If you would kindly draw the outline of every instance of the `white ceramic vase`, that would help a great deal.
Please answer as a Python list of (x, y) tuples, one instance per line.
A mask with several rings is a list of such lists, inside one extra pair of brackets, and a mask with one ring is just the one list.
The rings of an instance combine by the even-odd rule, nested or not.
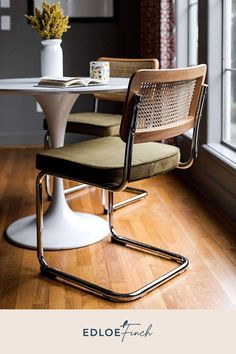
[(61, 46), (62, 39), (49, 39), (47, 40), (42, 40), (41, 42), (42, 46), (41, 53), (41, 76), (63, 76), (63, 52)]

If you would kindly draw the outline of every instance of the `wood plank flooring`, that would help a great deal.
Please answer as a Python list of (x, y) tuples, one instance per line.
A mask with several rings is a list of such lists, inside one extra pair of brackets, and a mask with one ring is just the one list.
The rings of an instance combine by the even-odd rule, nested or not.
[[(35, 251), (14, 246), (5, 240), (4, 231), (7, 226), (17, 219), (35, 212), (35, 194), (34, 187), (36, 172), (34, 162), (36, 149), (6, 149), (0, 149), (0, 309), (232, 309), (236, 308), (236, 232), (226, 217), (173, 173), (157, 177), (134, 184), (149, 191), (149, 195), (147, 199), (115, 212), (114, 221), (116, 228), (119, 233), (184, 255), (190, 259), (190, 265), (187, 271), (141, 299), (130, 303), (114, 303), (101, 299), (60, 282), (43, 277), (40, 273)], [(93, 281), (100, 285), (119, 291), (131, 290), (154, 278), (158, 274), (170, 266), (168, 261), (161, 260), (151, 255), (143, 255), (139, 252), (109, 243), (109, 237), (100, 243), (80, 249), (54, 252), (47, 252), (48, 261), (88, 280)], [(93, 213), (102, 216), (102, 210), (100, 200), (100, 192), (93, 187), (77, 193), (77, 198), (69, 198), (69, 204), (73, 210)], [(119, 193), (118, 199), (123, 196)]]

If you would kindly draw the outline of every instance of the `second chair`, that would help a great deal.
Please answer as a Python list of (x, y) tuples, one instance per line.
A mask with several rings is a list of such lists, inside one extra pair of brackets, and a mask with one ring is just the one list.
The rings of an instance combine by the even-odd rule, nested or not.
[[(99, 110), (99, 104), (102, 101), (108, 101), (125, 103), (126, 91), (112, 92), (109, 93), (103, 92), (94, 94), (94, 112), (71, 113), (68, 117), (66, 131), (68, 133), (84, 134), (92, 136), (102, 137), (109, 136), (115, 136), (119, 134), (119, 129), (122, 115), (120, 114), (104, 113)], [(100, 57), (97, 61), (105, 61), (110, 63), (110, 77), (130, 77), (136, 71), (140, 69), (159, 69), (159, 64), (158, 60), (153, 58), (141, 59), (113, 58), (109, 57)], [(147, 192), (141, 189), (128, 186), (124, 191), (134, 194), (133, 196), (113, 205), (113, 211), (141, 199), (147, 196)], [(88, 186), (81, 184), (65, 190), (65, 194), (78, 191)], [(107, 211), (107, 207), (106, 203), (105, 190), (102, 193), (102, 202), (105, 214)], [(46, 191), (49, 196), (51, 196), (49, 181), (49, 176), (46, 179)], [(45, 138), (45, 148), (49, 148), (49, 134), (47, 131)], [(47, 123), (44, 119), (44, 129), (47, 129)]]

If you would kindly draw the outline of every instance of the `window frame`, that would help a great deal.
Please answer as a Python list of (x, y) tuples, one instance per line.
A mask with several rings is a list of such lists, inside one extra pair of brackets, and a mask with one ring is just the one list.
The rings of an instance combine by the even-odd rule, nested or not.
[(220, 163), (223, 163), (235, 173), (236, 171), (236, 154), (234, 150), (226, 144), (223, 140), (224, 99), (223, 89), (224, 87), (224, 43), (223, 39), (224, 33), (224, 2), (220, 0), (208, 0), (208, 48), (207, 53), (208, 75), (208, 86), (209, 84), (207, 107), (207, 129), (206, 140), (204, 148), (217, 158), (218, 158)]
[(229, 148), (234, 151), (236, 151), (236, 144), (231, 143), (229, 138), (231, 127), (230, 128), (231, 122), (231, 81), (230, 77), (232, 73), (236, 71), (236, 68), (232, 67), (231, 62), (231, 30), (231, 21), (227, 21), (228, 15), (232, 13), (232, 1), (227, 1), (223, 0), (223, 10), (222, 8), (223, 14), (223, 47), (222, 80), (223, 91), (222, 96), (223, 96), (222, 123), (222, 130), (221, 143)]
[[(199, 37), (198, 46), (198, 62), (207, 64), (208, 68), (206, 82), (208, 85), (208, 92), (206, 102), (200, 127), (200, 139), (198, 159), (192, 168), (183, 174), (187, 173), (194, 185), (200, 193), (204, 195), (220, 208), (234, 220), (236, 221), (236, 217), (235, 213), (236, 207), (236, 152), (222, 144), (222, 131), (223, 97), (222, 93), (223, 89), (222, 81), (223, 69), (223, 16), (222, 8), (223, 4), (222, 0), (198, 0)], [(188, 66), (187, 23), (188, 21), (187, 0), (176, 0), (176, 15), (177, 55), (176, 62), (178, 67)], [(181, 150), (181, 154), (186, 154), (191, 145), (191, 134), (185, 134), (178, 139), (178, 145)]]
[(188, 66), (198, 65), (198, 12), (198, 0), (188, 0)]
[[(224, 143), (222, 138), (223, 126), (223, 60), (224, 56), (223, 39), (223, 0), (198, 0), (199, 7), (198, 20), (203, 21), (199, 27), (198, 58), (198, 63), (206, 63), (208, 67), (207, 78), (206, 80), (209, 86), (206, 105), (206, 120), (202, 129), (202, 139), (203, 147), (236, 170), (236, 153)], [(189, 11), (188, 13), (189, 0), (176, 0), (176, 29), (177, 57), (176, 59), (177, 67), (189, 66), (188, 24), (189, 20)], [(187, 136), (191, 137), (191, 134), (187, 133)]]
[(176, 57), (177, 67), (192, 66), (197, 64), (197, 57), (195, 64), (192, 59), (194, 50), (196, 56), (197, 54), (197, 48), (192, 48), (193, 50), (191, 52), (191, 43), (193, 39), (198, 41), (198, 32), (197, 35), (194, 32), (194, 21), (195, 20), (191, 21), (191, 16), (194, 16), (194, 6), (197, 4), (199, 0), (175, 0), (176, 20)]

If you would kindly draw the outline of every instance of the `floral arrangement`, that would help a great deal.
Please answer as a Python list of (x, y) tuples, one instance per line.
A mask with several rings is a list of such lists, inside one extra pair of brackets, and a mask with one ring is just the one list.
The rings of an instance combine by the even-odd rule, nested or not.
[(42, 4), (42, 13), (36, 7), (34, 10), (34, 16), (26, 16), (33, 29), (35, 29), (40, 35), (42, 39), (61, 39), (62, 35), (70, 28), (68, 16), (65, 16), (59, 0), (57, 3), (50, 5), (45, 0)]

